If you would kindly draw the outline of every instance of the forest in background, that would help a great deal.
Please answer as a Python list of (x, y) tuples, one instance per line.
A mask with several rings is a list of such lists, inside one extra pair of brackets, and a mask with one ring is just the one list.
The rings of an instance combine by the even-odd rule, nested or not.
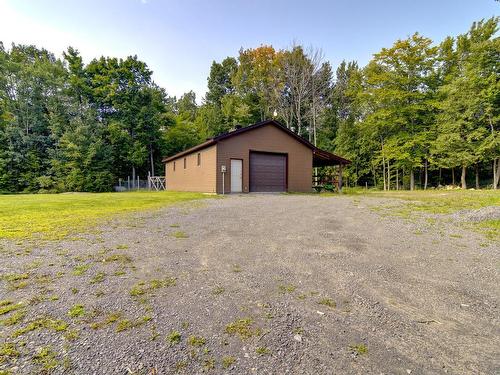
[(237, 124), (247, 125), (272, 117), (319, 147), (340, 155), (353, 161), (344, 171), (348, 185), (376, 186), (385, 190), (427, 188), (447, 184), (497, 188), (500, 175), (500, 39), (497, 35), (500, 17), (475, 22), (468, 31), (437, 43), (417, 33), (377, 52), (366, 66), (361, 67), (354, 61), (341, 63), (335, 71), (319, 50), (297, 45), (279, 51), (268, 45), (240, 50), (238, 56), (212, 63), (208, 80), (208, 91), (199, 106), (193, 91), (178, 98), (170, 96), (152, 80), (152, 70), (135, 56), (122, 59), (104, 56), (85, 65), (77, 50), (70, 47), (61, 59), (49, 51), (26, 45), (12, 45), (8, 50), (0, 42), (0, 192), (110, 191), (119, 178), (163, 174), (162, 158), (198, 144), (207, 138), (231, 130)]

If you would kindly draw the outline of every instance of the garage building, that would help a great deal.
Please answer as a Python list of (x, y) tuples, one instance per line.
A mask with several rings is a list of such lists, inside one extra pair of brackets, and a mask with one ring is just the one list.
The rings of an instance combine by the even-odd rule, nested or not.
[(235, 130), (209, 139), (203, 143), (165, 159), (166, 189), (174, 191), (190, 191), (214, 193), (279, 192), (310, 192), (312, 188), (312, 175), (313, 167), (332, 165), (342, 166), (351, 162), (345, 159), (320, 149), (274, 120), (268, 120), (245, 127), (239, 127)]

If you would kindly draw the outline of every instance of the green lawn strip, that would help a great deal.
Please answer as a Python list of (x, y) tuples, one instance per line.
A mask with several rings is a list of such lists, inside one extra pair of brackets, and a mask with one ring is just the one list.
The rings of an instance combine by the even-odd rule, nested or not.
[(473, 228), (477, 231), (485, 235), (488, 239), (493, 240), (500, 240), (500, 220), (496, 219), (491, 219), (493, 220), (486, 220), (476, 223), (473, 224)]
[(74, 232), (80, 232), (116, 215), (161, 208), (178, 203), (208, 198), (209, 196), (201, 193), (179, 192), (167, 192), (93, 193), (45, 194), (0, 195), (0, 238), (23, 239), (38, 237), (50, 240), (61, 239)]
[(345, 195), (400, 199), (408, 202), (408, 208), (418, 211), (422, 211), (430, 213), (441, 214), (452, 213), (461, 210), (479, 209), (488, 206), (500, 206), (500, 191), (496, 190), (439, 190), (393, 191), (367, 190), (361, 189), (345, 189)]

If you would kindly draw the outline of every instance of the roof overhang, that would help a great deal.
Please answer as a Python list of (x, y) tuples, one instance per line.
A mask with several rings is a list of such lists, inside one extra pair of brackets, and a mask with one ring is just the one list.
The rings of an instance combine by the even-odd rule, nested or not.
[(329, 152), (315, 147), (313, 150), (313, 167), (321, 167), (328, 166), (343, 165), (350, 164), (351, 161), (336, 155)]
[(315, 167), (341, 165), (349, 164), (352, 163), (348, 160), (333, 154), (327, 151), (319, 149), (308, 141), (275, 120), (266, 120), (261, 122), (234, 130), (235, 131), (228, 132), (209, 139), (205, 142), (169, 157), (165, 157), (162, 161), (166, 163), (174, 160), (189, 154), (211, 146), (223, 140), (252, 130), (267, 125), (273, 125), (275, 126), (312, 150), (313, 154), (313, 166)]
[(166, 163), (191, 153), (208, 147), (217, 143), (214, 139), (208, 139), (208, 140), (198, 145), (185, 150), (172, 156), (163, 158), (161, 162)]

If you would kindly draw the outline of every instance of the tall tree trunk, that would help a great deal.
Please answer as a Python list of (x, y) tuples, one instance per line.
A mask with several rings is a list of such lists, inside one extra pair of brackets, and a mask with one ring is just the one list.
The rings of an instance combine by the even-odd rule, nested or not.
[(464, 165), (462, 166), (461, 179), (461, 187), (462, 189), (466, 189), (467, 188), (466, 181), (466, 166)]
[(427, 159), (425, 159), (424, 162), (424, 190), (428, 189), (427, 188), (428, 182), (428, 168)]
[(136, 182), (135, 177), (136, 174), (135, 167), (134, 165), (132, 168), (132, 189), (136, 188), (135, 187)]
[(385, 191), (387, 190), (386, 175), (386, 168), (385, 159), (383, 156), (383, 190)]
[(414, 170), (412, 167), (410, 170), (410, 189), (412, 192), (415, 188), (415, 185)]
[(384, 144), (382, 138), (381, 140), (381, 149), (382, 153), (383, 171), (383, 190), (385, 191), (387, 190), (386, 175), (386, 168), (384, 150)]
[(455, 178), (454, 167), (451, 168), (452, 178), (452, 185), (454, 188), (455, 184)]
[(377, 185), (377, 180), (376, 171), (374, 166), (372, 162), (371, 164), (371, 168), (373, 179), (374, 187), (378, 186)]
[(438, 186), (441, 186), (442, 173), (442, 169), (443, 168), (439, 167), (439, 171), (438, 182)]
[(479, 167), (478, 163), (476, 163), (475, 168), (475, 188), (478, 189), (480, 188), (479, 183)]
[(390, 190), (391, 188), (391, 179), (390, 166), (390, 162), (388, 159), (387, 166), (387, 189)]
[(150, 158), (151, 172), (151, 176), (155, 176), (154, 162), (153, 149), (151, 143), (150, 145)]
[(399, 190), (399, 170), (397, 167), (396, 172), (396, 190)]
[(497, 189), (498, 187), (499, 182), (500, 178), (500, 159), (498, 158), (496, 159), (494, 159), (493, 166), (493, 175), (494, 173), (493, 182), (493, 189)]

